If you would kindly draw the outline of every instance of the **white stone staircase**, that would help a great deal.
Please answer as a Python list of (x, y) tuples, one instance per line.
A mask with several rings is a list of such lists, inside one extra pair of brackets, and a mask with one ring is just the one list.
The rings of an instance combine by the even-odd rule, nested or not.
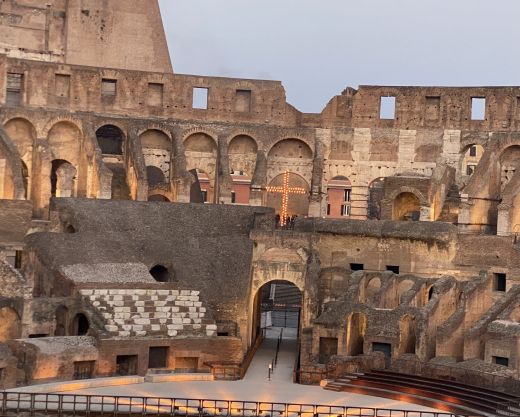
[(105, 329), (112, 337), (138, 337), (215, 336), (217, 327), (214, 321), (206, 317), (206, 309), (200, 300), (198, 291), (159, 289), (83, 289), (79, 292), (99, 311), (105, 320)]

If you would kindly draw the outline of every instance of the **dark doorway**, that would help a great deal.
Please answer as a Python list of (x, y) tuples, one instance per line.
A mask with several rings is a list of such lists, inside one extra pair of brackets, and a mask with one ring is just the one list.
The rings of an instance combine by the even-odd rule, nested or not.
[(149, 352), (149, 362), (148, 367), (149, 369), (162, 368), (167, 368), (167, 364), (168, 352), (169, 351), (168, 347), (150, 347)]
[(338, 339), (336, 338), (324, 337), (320, 337), (319, 354), (319, 363), (326, 364), (330, 359), (333, 355), (337, 355)]
[(372, 351), (375, 352), (380, 352), (384, 353), (385, 357), (386, 366), (389, 366), (391, 361), (391, 348), (392, 350), (391, 344), (387, 343), (373, 342), (372, 345)]
[(72, 334), (78, 336), (82, 336), (87, 334), (90, 327), (90, 325), (89, 321), (85, 315), (81, 313), (80, 313), (75, 316), (73, 323), (73, 330)]
[(138, 355), (118, 355), (116, 359), (116, 374), (120, 376), (137, 375)]
[(155, 280), (159, 282), (169, 282), (170, 280), (170, 276), (168, 268), (167, 268), (162, 265), (156, 265), (150, 269), (150, 273)]

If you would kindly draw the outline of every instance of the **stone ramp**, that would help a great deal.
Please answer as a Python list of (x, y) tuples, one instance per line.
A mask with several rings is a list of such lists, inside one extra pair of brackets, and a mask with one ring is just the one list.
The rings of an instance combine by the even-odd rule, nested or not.
[(214, 321), (207, 317), (207, 311), (199, 297), (199, 291), (162, 289), (81, 289), (80, 293), (101, 315), (105, 321), (105, 330), (113, 337), (143, 337), (208, 336), (215, 336), (217, 327)]

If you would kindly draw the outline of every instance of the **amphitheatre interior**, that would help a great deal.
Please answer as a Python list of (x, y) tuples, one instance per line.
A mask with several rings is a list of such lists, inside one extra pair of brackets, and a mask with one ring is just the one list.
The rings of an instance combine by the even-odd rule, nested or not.
[[(4, 0), (0, 2), (0, 389), (33, 389), (40, 384), (136, 377), (176, 381), (191, 376), (217, 381), (242, 381), (257, 352), (267, 352), (276, 329), (285, 328), (280, 344), (293, 347), (290, 382), (341, 389), (384, 398), (385, 378), (399, 375), (458, 383), (502, 394), (497, 403), (514, 402), (520, 395), (520, 170), (520, 87), (408, 87), (372, 86), (346, 87), (317, 114), (302, 113), (287, 102), (282, 82), (179, 74), (173, 71), (157, 0), (104, 0), (62, 1)], [(406, 391), (390, 398), (470, 415), (494, 415), (495, 405), (480, 408), (468, 400), (458, 408), (438, 399), (424, 403)], [(373, 386), (356, 385), (356, 377), (372, 373)], [(313, 411), (312, 416), (337, 414)]]

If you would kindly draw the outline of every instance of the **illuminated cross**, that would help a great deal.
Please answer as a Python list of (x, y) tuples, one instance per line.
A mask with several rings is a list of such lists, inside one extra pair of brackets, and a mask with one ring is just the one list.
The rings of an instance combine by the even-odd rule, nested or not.
[(283, 187), (273, 187), (269, 186), (265, 189), (269, 192), (278, 193), (282, 194), (282, 201), (280, 217), (280, 225), (285, 227), (288, 214), (288, 210), (289, 194), (305, 194), (307, 193), (304, 188), (296, 187), (289, 187), (289, 172), (285, 170), (283, 180)]

